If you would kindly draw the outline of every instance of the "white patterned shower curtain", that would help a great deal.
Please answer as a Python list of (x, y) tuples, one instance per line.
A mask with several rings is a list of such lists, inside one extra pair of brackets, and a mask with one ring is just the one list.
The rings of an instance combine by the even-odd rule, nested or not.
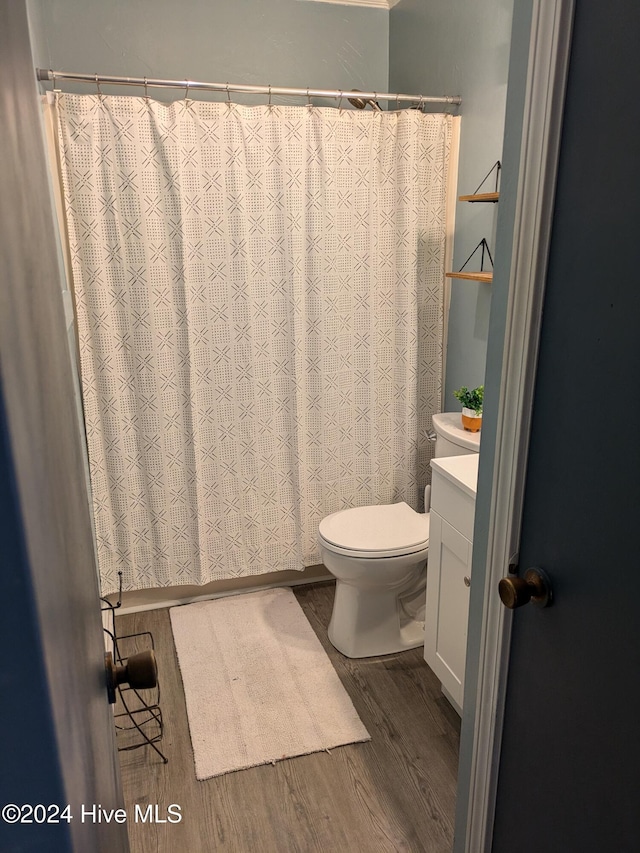
[(440, 405), (446, 186), (452, 118), (410, 110), (378, 113), (302, 106), (248, 106), (182, 101), (168, 105), (143, 98), (59, 95), (59, 138), (81, 360), (82, 383), (99, 562), (104, 594), (117, 590), (119, 570), (126, 589), (207, 583), (211, 580), (301, 568), (318, 562), (317, 527), (324, 515), (348, 506), (404, 500), (418, 508), (419, 488), (427, 481), (430, 446), (424, 435)]

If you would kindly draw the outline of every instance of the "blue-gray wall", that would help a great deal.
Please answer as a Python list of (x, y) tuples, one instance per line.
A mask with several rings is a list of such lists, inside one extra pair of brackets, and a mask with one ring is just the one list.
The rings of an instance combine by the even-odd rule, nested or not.
[[(29, 0), (30, 16), (38, 64), (44, 67), (135, 76), (183, 78), (306, 87), (351, 88), (422, 92), (426, 94), (462, 94), (463, 100), (459, 192), (472, 192), (493, 163), (501, 156), (512, 0), (403, 0), (391, 10), (288, 0), (114, 0)], [(444, 409), (460, 408), (451, 391), (463, 384), (473, 387), (483, 382), (491, 287), (473, 282), (452, 281)], [(458, 268), (483, 235), (494, 249), (496, 206), (459, 204), (457, 210), (454, 268)], [(176, 97), (174, 92), (154, 90), (153, 97)], [(247, 96), (235, 95), (235, 100), (252, 100)]]
[[(388, 83), (388, 10), (289, 0), (107, 0), (30, 0), (30, 21), (39, 64), (52, 69), (132, 76), (240, 82), (278, 86), (332, 88), (354, 88), (385, 91)], [(152, 91), (153, 97), (164, 97), (159, 90)]]
[[(458, 194), (472, 193), (493, 164), (501, 159), (513, 0), (402, 0), (390, 13), (389, 86), (391, 91), (460, 95), (463, 99)], [(473, 387), (483, 383), (488, 335), (491, 285), (467, 281), (452, 280), (443, 410), (458, 410), (460, 406), (451, 392), (462, 385)], [(454, 269), (459, 269), (481, 238), (486, 237), (494, 255), (497, 205), (458, 203), (456, 213)]]

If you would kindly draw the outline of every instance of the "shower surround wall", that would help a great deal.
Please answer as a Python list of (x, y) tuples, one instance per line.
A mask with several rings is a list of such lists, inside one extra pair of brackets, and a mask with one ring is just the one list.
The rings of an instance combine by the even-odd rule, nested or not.
[[(462, 120), (458, 180), (459, 195), (472, 193), (497, 159), (501, 159), (513, 6), (512, 0), (401, 0), (390, 12), (389, 85), (391, 91), (425, 91), (460, 95)], [(462, 385), (473, 387), (483, 383), (492, 285), (453, 280), (451, 290), (443, 409), (448, 410), (460, 408), (451, 392)], [(453, 269), (458, 270), (481, 238), (486, 237), (493, 253), (495, 244), (496, 206), (492, 204), (458, 204), (456, 211), (455, 248)]]

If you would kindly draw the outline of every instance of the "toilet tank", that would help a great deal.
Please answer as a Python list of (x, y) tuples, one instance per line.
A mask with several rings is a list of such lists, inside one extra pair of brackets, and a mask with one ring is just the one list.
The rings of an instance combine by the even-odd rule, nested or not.
[(435, 457), (443, 457), (479, 453), (481, 432), (472, 433), (463, 429), (460, 412), (434, 414), (432, 420), (433, 426), (436, 436)]

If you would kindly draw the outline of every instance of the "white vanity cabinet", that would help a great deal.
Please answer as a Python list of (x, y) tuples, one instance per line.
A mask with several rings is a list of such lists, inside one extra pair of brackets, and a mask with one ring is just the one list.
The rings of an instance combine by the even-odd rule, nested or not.
[(479, 455), (469, 455), (432, 459), (432, 485), (430, 519), (430, 536), (427, 575), (424, 658), (442, 683), (443, 691), (460, 714), (462, 708), (467, 637), (474, 515)]

